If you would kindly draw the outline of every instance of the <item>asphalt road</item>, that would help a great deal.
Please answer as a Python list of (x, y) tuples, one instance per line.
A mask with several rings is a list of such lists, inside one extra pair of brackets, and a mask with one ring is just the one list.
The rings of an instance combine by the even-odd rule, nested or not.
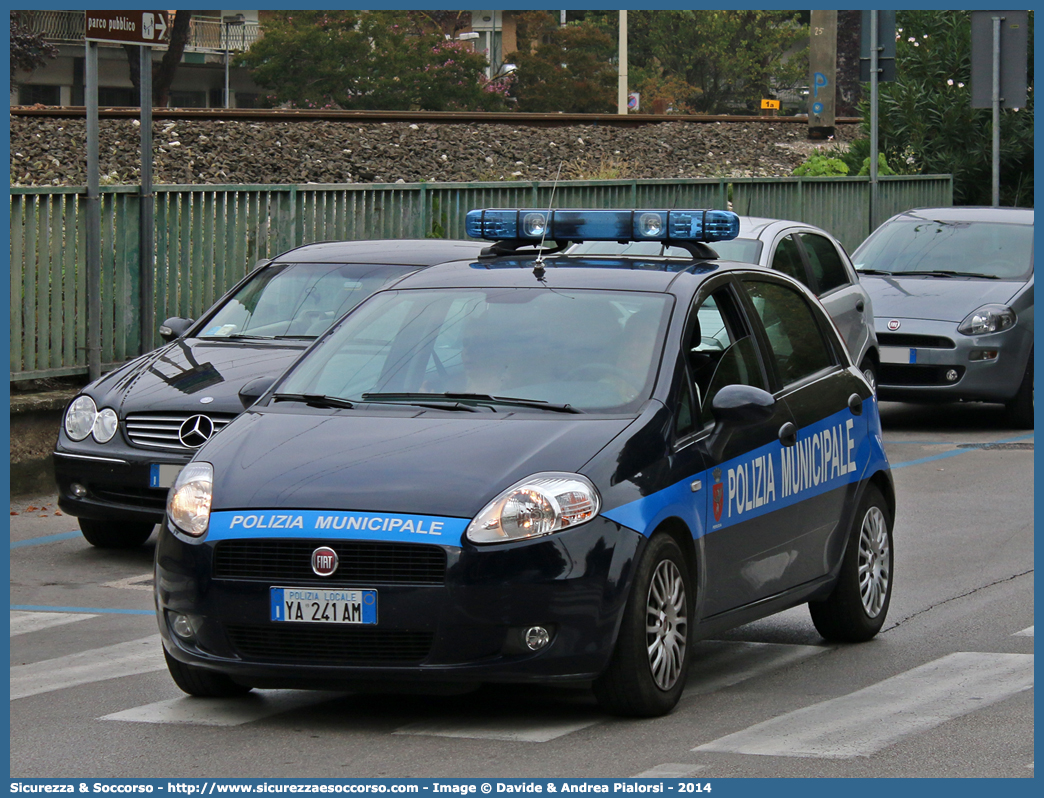
[(737, 777), (1033, 777), (1033, 434), (1007, 428), (999, 406), (930, 408), (884, 403), (885, 442), (897, 486), (895, 590), (885, 629), (873, 642), (855, 646), (824, 645), (803, 606), (699, 644), (686, 694), (673, 714), (656, 720), (621, 720), (602, 714), (584, 689), (488, 687), (461, 697), (258, 691), (234, 702), (184, 698), (164, 669), (151, 598), (152, 543), (130, 553), (93, 550), (76, 532), (75, 519), (57, 514), (54, 496), (18, 498), (11, 507), (11, 775), (15, 777), (572, 777), (692, 776), (702, 780)]

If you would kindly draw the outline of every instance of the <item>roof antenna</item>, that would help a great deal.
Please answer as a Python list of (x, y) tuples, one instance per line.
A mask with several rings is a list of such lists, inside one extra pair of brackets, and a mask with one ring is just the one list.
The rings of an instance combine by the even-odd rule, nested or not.
[(557, 183), (559, 179), (562, 167), (562, 162), (560, 162), (553, 185), (546, 219), (538, 250), (538, 254), (534, 266), (534, 274), (538, 279), (542, 279), (544, 275), (543, 261), (544, 253), (543, 246), (547, 231), (550, 225), (555, 192), (557, 188)]

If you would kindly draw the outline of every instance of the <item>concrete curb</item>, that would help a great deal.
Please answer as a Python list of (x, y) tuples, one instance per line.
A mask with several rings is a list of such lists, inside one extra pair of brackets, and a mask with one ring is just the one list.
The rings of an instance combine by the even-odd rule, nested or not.
[(52, 455), (65, 407), (80, 392), (75, 389), (29, 394), (15, 394), (11, 396), (10, 413), (10, 460), (11, 464), (10, 487), (11, 496), (30, 495), (53, 492), (55, 488), (53, 460)]

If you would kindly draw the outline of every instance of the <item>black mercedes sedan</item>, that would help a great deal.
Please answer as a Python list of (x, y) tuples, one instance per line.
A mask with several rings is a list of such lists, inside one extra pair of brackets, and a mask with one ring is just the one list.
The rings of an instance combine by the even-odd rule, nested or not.
[(53, 455), (61, 510), (78, 518), (81, 532), (90, 544), (107, 549), (143, 545), (162, 518), (168, 489), (194, 452), (244, 409), (240, 389), (261, 375), (277, 376), (328, 327), (372, 293), (424, 267), (443, 261), (476, 256), (482, 248), (477, 242), (436, 240), (378, 240), (319, 243), (298, 247), (258, 266), (198, 319), (167, 319), (159, 332), (169, 343), (130, 362), (86, 386), (67, 408)]
[[(866, 641), (882, 629), (892, 591), (894, 492), (874, 394), (815, 295), (794, 279), (764, 267), (718, 260), (708, 242), (735, 235), (739, 219), (725, 211), (494, 210), (469, 212), (468, 235), (496, 241), (480, 255), (419, 271), (367, 299), (326, 333), (256, 403), (198, 451), (173, 485), (156, 549), (154, 593), (168, 671), (181, 689), (196, 696), (233, 696), (255, 688), (384, 689), (468, 688), (486, 682), (588, 683), (607, 711), (634, 716), (659, 716), (673, 709), (685, 685), (694, 640), (805, 603), (817, 631), (831, 641)], [(686, 246), (691, 259), (570, 255), (562, 252), (571, 241), (633, 239)]]

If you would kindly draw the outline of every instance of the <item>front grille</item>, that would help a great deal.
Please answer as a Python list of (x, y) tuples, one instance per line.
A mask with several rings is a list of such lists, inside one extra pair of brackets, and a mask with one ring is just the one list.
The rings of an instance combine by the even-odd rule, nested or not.
[[(880, 386), (908, 387), (923, 386), (944, 386), (953, 385), (959, 382), (965, 371), (964, 366), (928, 365), (911, 365), (881, 364), (878, 382)], [(946, 380), (945, 373), (952, 369), (956, 370), (958, 374), (957, 380)]]
[(434, 637), (433, 632), (363, 628), (347, 628), (328, 625), (273, 624), (264, 626), (230, 625), (225, 628), (233, 645), (241, 656), (246, 659), (291, 662), (358, 664), (394, 664), (403, 665), (418, 664), (428, 656)]
[(877, 333), (878, 342), (882, 346), (919, 348), (956, 349), (954, 341), (948, 338), (941, 336), (895, 333)]
[(90, 490), (92, 495), (96, 498), (106, 502), (164, 512), (168, 493), (167, 489), (141, 488), (126, 486), (114, 487), (110, 486), (100, 487), (91, 485)]
[[(438, 546), (419, 544), (359, 541), (244, 539), (218, 542), (215, 547), (214, 577), (220, 579), (258, 580), (272, 584), (341, 586), (364, 584), (412, 584), (441, 585), (445, 582), (446, 552)], [(337, 553), (339, 564), (337, 571), (330, 577), (319, 577), (311, 569), (311, 554), (318, 546), (329, 546)]]
[(128, 415), (125, 421), (125, 427), (128, 438), (133, 445), (145, 448), (190, 452), (194, 451), (199, 446), (193, 447), (185, 446), (179, 438), (179, 430), (185, 421), (197, 415), (205, 415), (213, 424), (213, 434), (216, 434), (236, 416), (229, 414), (205, 414), (181, 412), (177, 413), (141, 413)]

